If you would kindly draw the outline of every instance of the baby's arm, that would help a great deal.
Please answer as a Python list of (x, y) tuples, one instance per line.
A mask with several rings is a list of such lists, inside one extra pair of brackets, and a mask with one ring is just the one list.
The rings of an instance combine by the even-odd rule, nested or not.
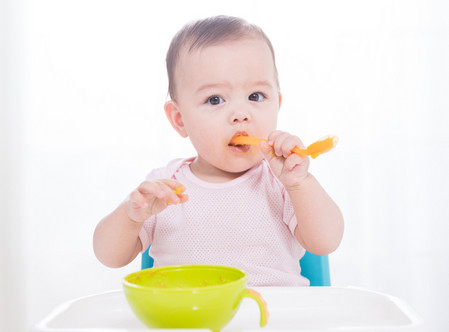
[(309, 252), (320, 255), (325, 255), (330, 253), (338, 247), (342, 238), (344, 226), (343, 217), (341, 211), (315, 178), (308, 172), (309, 162), (309, 158), (290, 153), (294, 147), (305, 148), (300, 139), (287, 133), (279, 131), (275, 131), (268, 137), (268, 143), (261, 143), (263, 152), (273, 171), (283, 184), (287, 191), (293, 205), (298, 225), (295, 230), (295, 236), (303, 247)]
[(294, 233), (301, 245), (309, 252), (319, 255), (325, 255), (330, 253), (337, 249), (341, 241), (343, 235), (344, 225), (343, 217), (339, 208), (314, 177), (309, 173), (299, 187), (289, 189), (288, 193), (292, 202), (298, 224)]
[(130, 194), (127, 199), (110, 214), (100, 221), (96, 228), (94, 233), (93, 244), (95, 254), (102, 263), (110, 267), (121, 267), (126, 265), (132, 261), (139, 253), (143, 249), (138, 236), (143, 224), (149, 217), (162, 211), (170, 204), (176, 204), (185, 202), (188, 198), (187, 194), (183, 194), (184, 188), (178, 181), (165, 179), (165, 180), (144, 181), (139, 187)]

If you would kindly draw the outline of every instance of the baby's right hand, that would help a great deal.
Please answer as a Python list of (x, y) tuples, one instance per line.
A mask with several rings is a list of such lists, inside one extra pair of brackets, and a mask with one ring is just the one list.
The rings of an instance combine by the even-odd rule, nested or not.
[(130, 219), (136, 222), (143, 222), (151, 216), (160, 212), (166, 208), (170, 204), (174, 204), (183, 203), (188, 200), (188, 195), (183, 193), (185, 191), (185, 187), (177, 181), (168, 179), (145, 181), (139, 185), (139, 187), (130, 194), (127, 201), (127, 213)]

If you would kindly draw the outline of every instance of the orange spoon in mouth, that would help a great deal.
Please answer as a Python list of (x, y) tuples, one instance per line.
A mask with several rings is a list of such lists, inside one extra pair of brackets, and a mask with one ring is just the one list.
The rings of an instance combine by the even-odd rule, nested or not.
[[(329, 151), (337, 145), (338, 141), (338, 136), (327, 136), (310, 145), (305, 149), (301, 149), (296, 147), (291, 151), (301, 156), (310, 156), (314, 159), (321, 154)], [(259, 138), (247, 136), (237, 136), (232, 140), (231, 144), (236, 145), (258, 145), (262, 141), (266, 141), (268, 140)]]

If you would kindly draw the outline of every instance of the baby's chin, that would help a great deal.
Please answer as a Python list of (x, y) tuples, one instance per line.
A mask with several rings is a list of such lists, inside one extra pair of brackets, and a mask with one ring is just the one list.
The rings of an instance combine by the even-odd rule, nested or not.
[(258, 157), (260, 158), (252, 158), (249, 160), (240, 160), (232, 164), (228, 165), (223, 170), (230, 173), (241, 174), (245, 173), (246, 172), (256, 166), (262, 161), (263, 157)]

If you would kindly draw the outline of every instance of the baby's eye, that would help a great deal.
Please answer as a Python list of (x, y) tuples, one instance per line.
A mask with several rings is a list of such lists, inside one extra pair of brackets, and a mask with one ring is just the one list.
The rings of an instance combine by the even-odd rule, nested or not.
[(258, 92), (254, 93), (253, 93), (247, 98), (251, 101), (262, 101), (265, 97), (262, 93)]
[(224, 102), (223, 98), (222, 98), (219, 96), (213, 96), (209, 97), (206, 101), (206, 103), (213, 105), (218, 105)]

